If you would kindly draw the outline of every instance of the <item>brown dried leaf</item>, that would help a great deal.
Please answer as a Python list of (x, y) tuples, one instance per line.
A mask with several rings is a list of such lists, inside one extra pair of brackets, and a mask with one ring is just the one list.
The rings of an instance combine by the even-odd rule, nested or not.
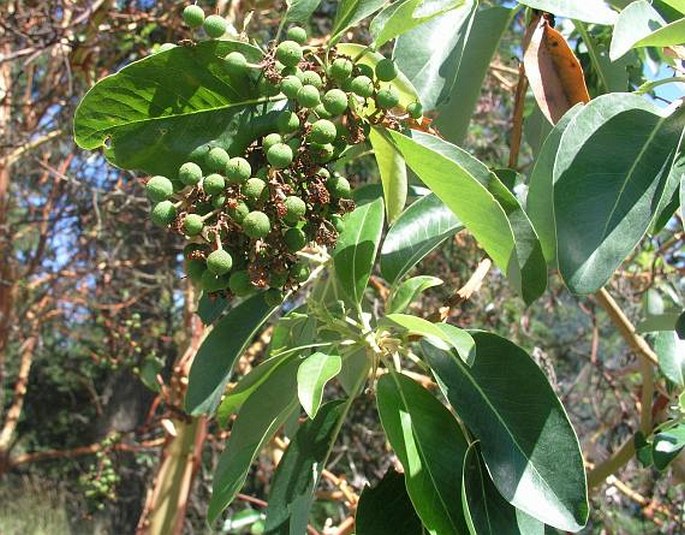
[(562, 35), (552, 27), (544, 16), (537, 16), (530, 23), (524, 43), (526, 47), (524, 57), (524, 64), (527, 77), (539, 107), (550, 122), (554, 125), (563, 116), (565, 112), (579, 102), (587, 103), (590, 99), (581, 66), (578, 60)]

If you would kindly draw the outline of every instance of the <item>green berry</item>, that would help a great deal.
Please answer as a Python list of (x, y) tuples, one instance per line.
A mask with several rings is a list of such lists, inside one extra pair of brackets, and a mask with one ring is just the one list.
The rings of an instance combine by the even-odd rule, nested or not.
[(391, 59), (385, 58), (378, 62), (375, 68), (375, 73), (377, 78), (381, 81), (388, 82), (394, 80), (397, 76), (398, 72), (395, 63)]
[(187, 214), (183, 221), (183, 228), (186, 235), (191, 236), (195, 236), (201, 233), (204, 226), (204, 221), (202, 217), (198, 214)]
[(157, 175), (150, 178), (145, 187), (148, 197), (154, 202), (159, 202), (167, 199), (174, 193), (173, 183), (166, 177)]
[(213, 208), (217, 209), (222, 207), (225, 203), (227, 198), (226, 195), (219, 195), (214, 197), (213, 196), (211, 203)]
[(224, 177), (215, 173), (211, 174), (204, 178), (202, 186), (204, 191), (206, 195), (212, 196), (217, 195), (223, 192), (225, 188), (225, 181)]
[(231, 74), (240, 74), (244, 73), (247, 67), (247, 60), (245, 56), (241, 52), (235, 51), (228, 54), (225, 58), (225, 66), (227, 70)]
[(320, 95), (319, 90), (315, 87), (311, 85), (304, 85), (298, 92), (296, 98), (300, 105), (306, 108), (313, 108), (320, 103)]
[(376, 97), (376, 102), (379, 108), (384, 109), (389, 109), (394, 107), (398, 105), (400, 100), (400, 96), (398, 92), (392, 87), (389, 87), (379, 90)]
[(327, 180), (326, 186), (330, 194), (335, 198), (349, 198), (351, 195), (351, 186), (346, 178), (338, 174), (334, 174)]
[(267, 179), (268, 175), (268, 167), (262, 167), (256, 171), (255, 176), (255, 177), (263, 179)]
[(344, 227), (344, 221), (342, 217), (338, 214), (333, 214), (331, 217), (331, 221), (333, 224), (335, 228), (339, 233), (343, 231)]
[(207, 269), (205, 262), (202, 260), (197, 259), (193, 259), (186, 262), (185, 269), (186, 273), (191, 280), (196, 283), (200, 283), (203, 275)]
[(270, 165), (277, 169), (283, 169), (288, 167), (292, 162), (294, 157), (292, 148), (286, 144), (283, 143), (279, 143), (269, 148), (266, 155), (268, 161)]
[(184, 184), (188, 186), (194, 186), (198, 184), (202, 178), (202, 170), (199, 165), (193, 162), (185, 162), (179, 169), (178, 177), (180, 181)]
[(226, 20), (222, 17), (218, 15), (210, 15), (205, 19), (203, 23), (203, 27), (208, 36), (215, 39), (219, 38), (223, 36), (227, 29), (227, 24)]
[(416, 101), (409, 104), (406, 109), (411, 118), (415, 119), (419, 119), (423, 114), (423, 108), (420, 102)]
[(294, 27), (289, 28), (286, 35), (287, 39), (295, 42), (301, 44), (305, 43), (307, 39), (307, 33), (305, 29), (301, 27), (297, 26), (292, 26)]
[(348, 108), (348, 101), (347, 94), (338, 88), (329, 90), (325, 93), (322, 99), (322, 103), (325, 109), (333, 116), (337, 116), (343, 113)]
[(307, 239), (305, 233), (301, 229), (295, 228), (290, 228), (285, 232), (284, 237), (284, 242), (288, 248), (289, 251), (294, 253), (302, 249), (307, 243)]
[(167, 200), (165, 200), (156, 204), (153, 208), (151, 214), (151, 219), (153, 223), (159, 226), (165, 226), (170, 224), (176, 217), (176, 209), (172, 202)]
[(311, 85), (320, 90), (323, 86), (323, 82), (321, 76), (317, 72), (309, 70), (311, 71), (306, 71), (301, 74), (300, 79), (303, 85)]
[(207, 292), (215, 292), (220, 291), (228, 287), (229, 278), (226, 276), (218, 276), (208, 269), (202, 274), (201, 281), (201, 285), (203, 289)]
[(234, 157), (229, 160), (225, 168), (225, 172), (229, 183), (236, 184), (240, 184), (245, 182), (249, 179), (252, 172), (251, 166), (247, 160), (241, 157)]
[(285, 222), (291, 225), (295, 225), (304, 215), (306, 211), (306, 204), (300, 197), (294, 196), (289, 196), (285, 199), (284, 203), (286, 210), (284, 217)]
[(285, 271), (280, 271), (278, 272), (272, 272), (269, 278), (269, 286), (272, 288), (281, 288), (287, 283), (289, 274)]
[(233, 265), (233, 260), (231, 255), (225, 249), (217, 249), (208, 255), (207, 260), (207, 269), (217, 275), (223, 275), (229, 272)]
[(186, 25), (192, 28), (196, 28), (201, 26), (205, 19), (205, 15), (203, 10), (200, 6), (194, 5), (189, 5), (184, 8), (182, 15), (184, 21)]
[(302, 143), (302, 139), (298, 137), (294, 137), (289, 139), (286, 143), (292, 150), (294, 154), (298, 149), (299, 149)]
[(353, 69), (353, 64), (351, 60), (346, 58), (338, 58), (331, 63), (328, 71), (328, 75), (333, 79), (338, 82), (343, 82), (351, 76)]
[(235, 206), (228, 209), (228, 214), (236, 223), (241, 224), (245, 217), (249, 212), (249, 208), (245, 202), (239, 201)]
[[(284, 66), (280, 71), (281, 76), (285, 77), (292, 76), (296, 76), (299, 81), (299, 76), (301, 76), (302, 71), (299, 67), (295, 66)], [(277, 65), (283, 65), (278, 62)]]
[(298, 130), (300, 126), (300, 121), (297, 115), (291, 111), (287, 110), (280, 113), (277, 119), (277, 127), (279, 131), (283, 134), (288, 134), (294, 132)]
[(242, 193), (246, 196), (249, 201), (255, 202), (263, 198), (263, 196), (266, 191), (267, 184), (264, 180), (257, 178), (249, 178), (242, 188)]
[(296, 99), (297, 95), (299, 91), (303, 85), (300, 79), (295, 75), (288, 75), (283, 78), (281, 82), (280, 89), (282, 93), (286, 95), (290, 100)]
[(262, 144), (262, 148), (265, 154), (273, 146), (277, 144), (282, 143), (282, 138), (280, 134), (276, 133), (271, 133), (264, 137)]
[(228, 154), (223, 148), (219, 147), (213, 147), (209, 152), (206, 159), (207, 165), (210, 171), (217, 172), (223, 171), (230, 160), (230, 156)]
[(334, 141), (337, 135), (337, 130), (335, 124), (326, 119), (320, 119), (312, 124), (308, 137), (310, 142), (322, 145)]
[(365, 76), (371, 79), (373, 78), (375, 73), (373, 68), (369, 65), (365, 64), (358, 64), (357, 67), (360, 74), (361, 75)]
[(249, 237), (255, 239), (260, 239), (266, 237), (269, 233), (271, 229), (271, 225), (268, 217), (265, 213), (258, 211), (251, 211), (245, 218), (242, 224), (245, 234)]
[(229, 279), (229, 288), (236, 296), (241, 297), (245, 296), (251, 293), (255, 288), (252, 284), (249, 275), (247, 271), (241, 270), (242, 271), (237, 271), (232, 274)]
[(358, 76), (353, 79), (350, 84), (350, 91), (364, 98), (368, 98), (373, 94), (374, 88), (373, 81), (369, 77), (362, 75), (363, 76)]
[(317, 175), (325, 180), (327, 180), (331, 175), (329, 171), (329, 170), (324, 167), (319, 167), (315, 173)]
[(321, 118), (325, 118), (327, 119), (332, 117), (332, 116), (326, 109), (323, 105), (324, 104), (319, 104), (312, 110), (316, 117)]
[(318, 144), (312, 143), (310, 146), (312, 153), (313, 158), (315, 162), (320, 163), (326, 163), (332, 159), (335, 151), (335, 149), (333, 145), (329, 143), (323, 144)]
[(305, 282), (310, 277), (311, 271), (308, 264), (303, 262), (299, 262), (292, 267), (290, 273), (291, 276), (296, 282), (301, 283)]
[(264, 294), (264, 299), (267, 305), (273, 307), (277, 307), (283, 302), (284, 296), (283, 292), (281, 290), (273, 289), (268, 289)]
[(291, 40), (287, 40), (280, 43), (276, 49), (276, 57), (281, 63), (287, 67), (292, 67), (297, 65), (303, 57), (303, 52), (301, 46), (296, 42)]

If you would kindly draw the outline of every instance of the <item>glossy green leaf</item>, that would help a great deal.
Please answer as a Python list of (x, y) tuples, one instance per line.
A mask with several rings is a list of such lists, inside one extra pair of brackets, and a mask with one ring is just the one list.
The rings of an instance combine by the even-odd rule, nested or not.
[(400, 313), (405, 311), (409, 306), (421, 293), (430, 288), (443, 284), (442, 280), (436, 277), (428, 276), (417, 276), (409, 279), (400, 284), (391, 294), (387, 304), (387, 313)]
[[(444, 95), (445, 102), (440, 104), (435, 125), (445, 138), (456, 145), (462, 145), (482, 90), (484, 80), (504, 32), (511, 20), (513, 10), (499, 6), (477, 10), (466, 40), (455, 78), (459, 82), (453, 84), (451, 90)], [(406, 55), (411, 53), (407, 48)]]
[(303, 305), (285, 315), (279, 319), (274, 328), (269, 347), (269, 351), (270, 355), (276, 355), (284, 351), (288, 351), (294, 347), (307, 345), (315, 342), (317, 322), (316, 316), (308, 313), (307, 306)]
[(395, 132), (390, 133), (408, 165), (421, 179), (455, 214), (476, 238), (497, 265), (506, 275), (516, 290), (529, 305), (545, 291), (547, 280), (546, 266), (539, 240), (527, 216), (514, 196), (486, 166), (463, 150), (429, 134), (413, 131), (411, 137)]
[(338, 375), (338, 380), (348, 396), (356, 396), (362, 388), (371, 368), (374, 356), (370, 356), (368, 346), (353, 347), (352, 349), (342, 353), (342, 364), (340, 373)]
[(330, 41), (334, 43), (341, 38), (343, 33), (380, 9), (385, 5), (386, 0), (341, 0), (338, 5), (338, 9), (333, 24)]
[(613, 31), (610, 49), (610, 58), (614, 61), (621, 57), (632, 48), (638, 45), (641, 40), (648, 37), (657, 30), (666, 26), (666, 22), (661, 16), (657, 10), (653, 8), (647, 0), (637, 0), (621, 11)]
[(271, 439), (297, 405), (296, 380), (297, 361), (292, 361), (284, 366), (278, 368), (245, 402), (232, 427), (226, 447), (219, 460), (213, 481), (213, 489), (207, 512), (209, 522), (213, 523), (221, 512), (230, 504), (244, 483), (252, 463), (267, 441)]
[(358, 206), (353, 212), (346, 215), (344, 219), (344, 228), (339, 237), (333, 256), (336, 275), (343, 291), (355, 303), (360, 303), (374, 265), (377, 249), (380, 241), (384, 219), (384, 205), (382, 197)]
[(567, 112), (557, 123), (547, 137), (535, 161), (530, 178), (526, 209), (531, 221), (535, 228), (539, 237), (544, 257), (549, 264), (554, 264), (556, 260), (556, 230), (554, 212), (554, 194), (553, 173), (555, 160), (560, 146), (562, 135), (572, 120), (582, 110), (582, 105), (577, 105)]
[(558, 266), (565, 283), (573, 292), (582, 294), (595, 292), (605, 284), (614, 271), (644, 236), (655, 216), (667, 183), (685, 121), (685, 112), (679, 110), (665, 118), (660, 110), (643, 98), (628, 94), (609, 94), (594, 99), (575, 116), (562, 135), (554, 167), (554, 214), (556, 225)]
[(398, 66), (416, 88), (425, 111), (434, 109), (449, 96), (461, 63), (465, 44), (476, 9), (476, 3), (472, 0), (465, 0), (460, 6), (425, 23), (400, 36), (396, 41), (393, 56)]
[(266, 304), (262, 294), (257, 294), (234, 308), (217, 323), (201, 345), (190, 369), (188, 388), (185, 400), (185, 409), (191, 415), (211, 414), (218, 406), (227, 384), (235, 361), (243, 352), (248, 344), (275, 308)]
[(429, 2), (422, 0), (397, 0), (382, 9), (371, 22), (369, 29), (373, 37), (373, 46), (378, 48), (389, 41), (438, 16), (456, 8), (465, 2), (465, 0), (441, 0)]
[(381, 377), (377, 384), (377, 401), (380, 418), (388, 439), (404, 468), (407, 491), (418, 515), (429, 533), (437, 535), (457, 535), (467, 533), (460, 500), (462, 463), (468, 445), (457, 422), (452, 415), (432, 394), (408, 377), (393, 373)]
[(675, 327), (679, 314), (674, 312), (672, 313), (652, 314), (648, 314), (645, 319), (638, 323), (635, 330), (640, 333), (663, 331), (673, 331)]
[(345, 411), (344, 400), (335, 400), (323, 405), (314, 420), (303, 422), (288, 447), (275, 472), (268, 500), (265, 533), (303, 534), (307, 532), (308, 517), (317, 484), (339, 430)]
[(383, 324), (391, 324), (398, 326), (412, 334), (427, 337), (435, 344), (446, 350), (454, 349), (463, 361), (469, 363), (473, 362), (475, 355), (475, 344), (470, 334), (466, 331), (445, 323), (434, 323), (416, 316), (405, 314), (389, 314), (382, 320)]
[(519, 3), (533, 8), (552, 13), (557, 16), (580, 20), (586, 22), (607, 25), (613, 25), (616, 21), (617, 17), (617, 13), (611, 9), (605, 1), (601, 0), (518, 0)]
[(404, 208), (407, 198), (407, 170), (404, 160), (392, 143), (387, 140), (383, 131), (373, 126), (369, 136), (369, 140), (376, 159), (382, 184), (388, 222), (392, 223), (400, 214)]
[(436, 195), (431, 193), (411, 204), (398, 218), (387, 234), (381, 250), (381, 272), (385, 279), (392, 285), (396, 285), (400, 278), (404, 275), (422, 259), (447, 239), (461, 230), (463, 226), (452, 212)]
[(423, 535), (425, 531), (407, 493), (404, 474), (397, 472), (391, 467), (375, 487), (365, 487), (362, 492), (358, 503), (355, 518), (356, 535)]
[(685, 386), (685, 340), (681, 340), (674, 330), (669, 331), (663, 331), (656, 333), (656, 337), (654, 345), (654, 349), (658, 357), (660, 368), (665, 377), (673, 383), (681, 388)]
[(685, 0), (662, 0), (662, 2), (668, 5), (677, 11), (683, 14), (685, 14)]
[(229, 300), (223, 297), (214, 297), (210, 298), (207, 294), (203, 294), (199, 301), (197, 313), (202, 321), (206, 325), (210, 325), (220, 317), (229, 304)]
[(465, 457), (462, 478), (462, 501), (466, 521), (471, 535), (544, 535), (544, 524), (511, 505), (501, 495), (490, 478), (479, 452), (477, 442), (469, 446)]
[(254, 84), (246, 77), (231, 77), (223, 68), (223, 57), (233, 50), (241, 51), (250, 61), (259, 62), (263, 54), (256, 48), (236, 41), (211, 40), (192, 46), (179, 46), (150, 56), (130, 64), (117, 73), (103, 79), (90, 89), (77, 108), (74, 120), (74, 137), (80, 147), (92, 150), (103, 147), (108, 161), (121, 168), (142, 170), (152, 174), (162, 174), (174, 179), (179, 166), (186, 161), (190, 152), (198, 146), (221, 137), (229, 146), (240, 129), (242, 136), (249, 134), (248, 117), (242, 112), (262, 99), (255, 97)]
[(483, 332), (473, 332), (477, 357), (470, 368), (451, 353), (443, 351), (425, 341), (421, 343), (424, 357), (432, 369), (441, 389), (453, 408), (480, 442), (483, 456), (496, 487), (508, 502), (541, 521), (562, 530), (578, 531), (586, 524), (588, 517), (587, 487), (582, 456), (577, 438), (564, 409), (542, 372), (526, 352), (511, 342), (494, 334)]
[(685, 447), (685, 424), (681, 423), (665, 431), (662, 431), (654, 436), (652, 448), (652, 456), (654, 461), (654, 465), (660, 470), (664, 470), (679, 454)]
[(308, 21), (321, 2), (321, 0), (285, 0), (288, 7), (285, 16), (285, 23), (304, 23)]
[(314, 419), (321, 405), (324, 388), (328, 382), (336, 376), (341, 371), (341, 359), (339, 355), (331, 355), (320, 352), (316, 352), (304, 360), (299, 366), (297, 376), (297, 385), (298, 397), (302, 406), (310, 419)]

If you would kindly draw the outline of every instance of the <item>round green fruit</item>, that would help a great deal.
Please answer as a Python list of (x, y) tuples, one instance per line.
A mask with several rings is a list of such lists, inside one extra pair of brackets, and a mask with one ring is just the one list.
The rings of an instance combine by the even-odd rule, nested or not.
[(224, 170), (230, 159), (230, 157), (224, 149), (220, 147), (213, 147), (209, 152), (206, 159), (207, 165), (210, 171), (215, 172), (219, 172)]
[(186, 25), (192, 28), (196, 28), (201, 27), (205, 19), (205, 15), (203, 10), (200, 6), (194, 5), (189, 5), (184, 8), (182, 15), (184, 21)]
[(286, 210), (284, 217), (285, 222), (291, 225), (295, 225), (305, 214), (306, 210), (306, 204), (300, 197), (294, 196), (289, 196), (285, 199), (284, 203)]
[(245, 182), (249, 179), (252, 172), (251, 166), (247, 160), (241, 157), (235, 157), (230, 159), (226, 165), (225, 170), (226, 176), (229, 182), (233, 184), (240, 184)]
[(257, 88), (257, 94), (265, 96), (277, 96), (280, 92), (280, 84), (272, 81), (262, 76), (258, 81)]
[(195, 236), (201, 233), (203, 229), (204, 225), (204, 221), (201, 215), (195, 214), (187, 214), (183, 221), (183, 227), (184, 231), (187, 236)]
[(225, 181), (224, 177), (215, 173), (211, 174), (204, 178), (202, 186), (204, 191), (206, 195), (212, 196), (217, 195), (223, 192), (225, 188)]
[(280, 86), (280, 91), (290, 99), (296, 99), (299, 91), (303, 85), (300, 79), (295, 75), (286, 75), (282, 80)]
[(321, 167), (316, 170), (315, 174), (322, 178), (326, 180), (331, 177), (330, 171), (324, 167)]
[(301, 229), (295, 228), (289, 228), (285, 233), (283, 238), (286, 245), (289, 251), (294, 253), (302, 249), (307, 243), (307, 239), (305, 233)]
[(254, 202), (262, 200), (267, 190), (267, 185), (265, 181), (259, 178), (253, 177), (246, 181), (246, 182), (242, 188), (242, 192), (249, 201)]
[(394, 62), (390, 59), (384, 58), (376, 64), (375, 71), (376, 77), (381, 81), (388, 82), (393, 80), (397, 77), (398, 71), (396, 66)]
[(236, 75), (244, 73), (247, 68), (248, 63), (246, 57), (241, 52), (235, 51), (228, 54), (225, 58), (225, 66), (227, 70), (230, 74), (236, 74)]
[(337, 130), (334, 123), (326, 119), (320, 119), (312, 124), (308, 137), (310, 142), (322, 145), (334, 141), (337, 135)]
[(222, 207), (225, 203), (227, 198), (226, 195), (219, 195), (214, 197), (213, 196), (211, 203), (213, 208), (217, 209)]
[(398, 92), (392, 87), (387, 87), (377, 92), (376, 98), (376, 102), (379, 108), (384, 109), (389, 109), (394, 107), (398, 105), (400, 100), (400, 96)]
[(307, 33), (305, 29), (301, 27), (297, 26), (292, 26), (294, 27), (289, 28), (286, 35), (288, 40), (294, 41), (299, 44), (304, 44), (307, 39)]
[(227, 29), (227, 24), (226, 20), (222, 17), (218, 15), (210, 15), (205, 19), (203, 23), (203, 27), (207, 35), (211, 38), (219, 38), (223, 36)]
[(188, 186), (194, 186), (198, 184), (202, 178), (202, 170), (199, 165), (193, 162), (185, 162), (179, 169), (178, 177), (180, 181), (184, 184)]
[(303, 262), (299, 262), (292, 267), (290, 273), (291, 277), (298, 283), (303, 283), (309, 279), (311, 272), (309, 265)]
[(233, 260), (231, 255), (226, 250), (218, 249), (208, 255), (207, 260), (207, 269), (217, 275), (223, 275), (229, 272), (233, 265)]
[(283, 292), (280, 290), (271, 288), (264, 293), (264, 299), (267, 305), (273, 307), (277, 307), (283, 302), (284, 296)]
[(364, 98), (368, 98), (373, 94), (374, 88), (373, 81), (367, 76), (362, 75), (354, 78), (351, 82), (349, 87), (352, 92)]
[(262, 148), (265, 154), (273, 146), (277, 144), (282, 143), (282, 136), (277, 133), (271, 133), (264, 137), (262, 144)]
[(420, 119), (423, 114), (423, 108), (420, 102), (416, 101), (409, 104), (406, 109), (410, 117), (414, 119)]
[(338, 214), (333, 214), (331, 217), (331, 221), (333, 224), (335, 228), (339, 233), (342, 232), (344, 228), (344, 224), (342, 216)]
[(351, 194), (351, 187), (348, 180), (344, 177), (338, 174), (334, 174), (327, 180), (326, 186), (328, 190), (332, 197), (337, 198), (350, 198)]
[(147, 195), (153, 202), (159, 202), (168, 199), (173, 194), (174, 190), (173, 183), (168, 178), (158, 175), (150, 178), (145, 186)]
[(328, 75), (334, 80), (340, 83), (344, 81), (350, 77), (352, 73), (353, 69), (353, 64), (351, 60), (346, 58), (338, 58), (333, 61), (329, 67), (328, 71)]
[(311, 85), (304, 85), (298, 92), (296, 97), (297, 101), (302, 107), (309, 108), (313, 108), (317, 106), (320, 102), (320, 95), (319, 90), (315, 87)]
[(290, 40), (286, 40), (279, 44), (276, 49), (276, 57), (281, 63), (287, 67), (294, 67), (303, 59), (303, 52), (301, 47), (297, 42)]
[(323, 82), (321, 76), (317, 72), (309, 70), (311, 71), (306, 71), (301, 74), (300, 79), (303, 85), (311, 85), (320, 90), (323, 86)]
[(193, 259), (186, 262), (185, 269), (186, 273), (191, 280), (195, 283), (200, 283), (203, 275), (207, 269), (205, 262), (202, 260), (197, 259)]
[(336, 88), (330, 90), (325, 93), (322, 99), (322, 103), (327, 112), (328, 112), (333, 116), (341, 115), (348, 107), (348, 98), (346, 92)]
[(228, 214), (236, 223), (241, 224), (249, 212), (249, 208), (245, 202), (239, 201), (235, 206), (228, 209)]
[(292, 163), (294, 155), (291, 147), (283, 143), (278, 143), (269, 148), (266, 155), (268, 163), (276, 169), (283, 169), (288, 167)]
[(232, 274), (229, 279), (229, 288), (236, 296), (241, 297), (248, 295), (256, 288), (252, 285), (251, 280), (247, 271), (241, 270), (242, 271), (237, 271)]
[(251, 211), (245, 218), (242, 224), (245, 234), (252, 239), (260, 239), (266, 237), (269, 233), (271, 229), (271, 225), (268, 217), (265, 213), (258, 211)]
[(328, 143), (324, 144), (316, 144), (314, 143), (310, 145), (312, 152), (312, 156), (314, 161), (321, 164), (329, 162), (332, 159), (335, 152), (335, 148), (332, 144)]
[(292, 133), (298, 130), (300, 126), (300, 121), (298, 117), (293, 111), (285, 110), (280, 113), (277, 119), (277, 127), (279, 131), (283, 134), (287, 134)]
[(170, 224), (176, 217), (176, 208), (172, 202), (167, 200), (165, 200), (156, 204), (153, 208), (151, 214), (151, 219), (153, 223), (159, 226), (165, 226)]
[(269, 281), (269, 286), (272, 288), (281, 288), (285, 285), (288, 280), (288, 272), (282, 271), (274, 272), (270, 274)]
[(365, 64), (358, 64), (357, 67), (360, 74), (361, 75), (365, 76), (371, 79), (373, 78), (375, 73), (373, 68), (369, 65)]
[(332, 117), (332, 116), (326, 109), (323, 104), (319, 104), (312, 110), (315, 115), (319, 118), (325, 118), (327, 119)]

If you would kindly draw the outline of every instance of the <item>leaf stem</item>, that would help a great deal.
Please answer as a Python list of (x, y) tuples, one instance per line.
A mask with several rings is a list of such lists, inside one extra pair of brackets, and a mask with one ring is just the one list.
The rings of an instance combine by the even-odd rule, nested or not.
[(647, 93), (657, 87), (668, 84), (673, 83), (685, 83), (685, 76), (674, 76), (668, 78), (647, 82), (641, 85), (634, 93), (640, 95)]
[(588, 487), (593, 488), (599, 485), (616, 472), (631, 460), (635, 453), (634, 437), (631, 436), (610, 458), (594, 467), (588, 474)]

